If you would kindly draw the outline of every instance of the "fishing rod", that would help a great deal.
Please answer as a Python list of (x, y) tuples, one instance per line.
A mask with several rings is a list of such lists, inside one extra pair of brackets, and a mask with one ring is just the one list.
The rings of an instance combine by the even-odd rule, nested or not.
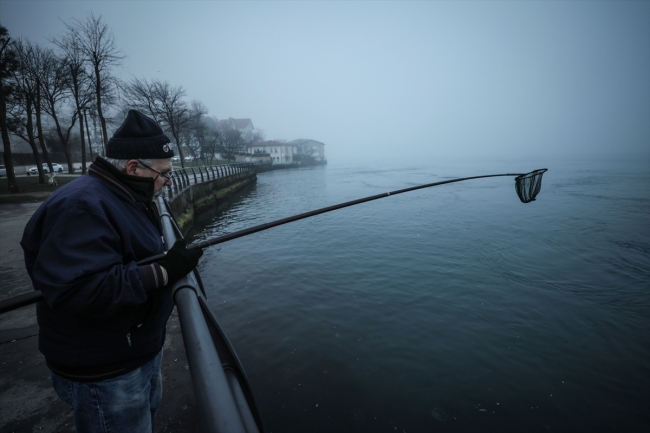
[[(496, 174), (459, 178), (421, 185), (375, 195), (338, 204), (299, 214), (234, 232), (224, 235), (193, 243), (187, 246), (188, 249), (205, 248), (285, 224), (321, 214), (391, 196), (416, 190), (452, 183), (469, 180), (493, 177), (515, 176), (515, 190), (522, 203), (529, 203), (535, 200), (541, 189), (542, 176), (548, 169), (544, 168), (535, 170), (531, 172), (522, 174)], [(0, 314), (43, 300), (43, 296), (40, 291), (32, 291), (0, 302)], [(164, 257), (166, 252), (146, 258), (136, 263), (142, 265), (152, 263)]]
[[(543, 174), (548, 169), (539, 169), (532, 172), (524, 174), (498, 174), (477, 176), (454, 179), (421, 185), (375, 195), (338, 204), (311, 211), (238, 231), (232, 233), (193, 243), (187, 246), (187, 248), (203, 248), (225, 242), (271, 228), (313, 216), (371, 201), (391, 196), (416, 190), (451, 183), (474, 179), (504, 176), (516, 176), (516, 192), (522, 202), (527, 203), (534, 201), (541, 188), (541, 178)], [(155, 257), (155, 259), (161, 258), (164, 253)]]

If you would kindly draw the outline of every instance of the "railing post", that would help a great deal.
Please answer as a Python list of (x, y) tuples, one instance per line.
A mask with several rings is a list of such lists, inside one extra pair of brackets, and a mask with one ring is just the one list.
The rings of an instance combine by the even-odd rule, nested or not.
[[(171, 199), (173, 198), (172, 185), (168, 185), (167, 188), (167, 195), (169, 199)], [(173, 180), (172, 183), (173, 185)]]
[(189, 179), (187, 178), (187, 174), (186, 169), (183, 168), (181, 171), (182, 175), (181, 177), (182, 179), (182, 189), (185, 189), (189, 183)]

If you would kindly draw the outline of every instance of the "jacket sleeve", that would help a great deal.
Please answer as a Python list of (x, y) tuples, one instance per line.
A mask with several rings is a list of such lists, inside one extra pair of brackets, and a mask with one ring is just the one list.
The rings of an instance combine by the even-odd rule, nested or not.
[(26, 263), (35, 288), (41, 291), (47, 304), (54, 310), (74, 315), (91, 315), (108, 316), (125, 307), (141, 305), (147, 301), (147, 292), (159, 286), (156, 272), (160, 270), (150, 266), (139, 266), (134, 262), (146, 257), (133, 257), (133, 246), (126, 243), (138, 243), (140, 250), (151, 250), (151, 256), (163, 247), (159, 238), (119, 227), (120, 224), (130, 224), (128, 218), (120, 219), (120, 215), (104, 212), (102, 208), (78, 205), (46, 210), (47, 214), (29, 223), (25, 231), (34, 230), (41, 234), (31, 248), (32, 259), (27, 260), (30, 248), (26, 248)]

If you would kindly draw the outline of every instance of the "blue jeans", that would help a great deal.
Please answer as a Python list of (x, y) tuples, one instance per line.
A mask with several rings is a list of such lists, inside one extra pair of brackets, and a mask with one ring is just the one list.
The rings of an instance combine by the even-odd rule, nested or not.
[(77, 382), (68, 380), (52, 372), (51, 379), (56, 392), (63, 401), (69, 404), (74, 413), (75, 426), (78, 433), (107, 433), (112, 432), (137, 433), (154, 432), (156, 412), (160, 404), (162, 396), (162, 382), (161, 369), (162, 351), (152, 360), (139, 368), (121, 376), (97, 382)]

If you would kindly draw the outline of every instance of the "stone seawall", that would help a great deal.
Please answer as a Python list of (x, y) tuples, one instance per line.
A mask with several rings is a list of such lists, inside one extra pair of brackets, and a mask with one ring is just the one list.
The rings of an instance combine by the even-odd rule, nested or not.
[(256, 173), (253, 169), (245, 172), (231, 175), (230, 176), (192, 185), (173, 197), (170, 201), (170, 206), (180, 228), (185, 234), (191, 229), (193, 220), (195, 215), (214, 209), (229, 197), (238, 191), (257, 181)]

